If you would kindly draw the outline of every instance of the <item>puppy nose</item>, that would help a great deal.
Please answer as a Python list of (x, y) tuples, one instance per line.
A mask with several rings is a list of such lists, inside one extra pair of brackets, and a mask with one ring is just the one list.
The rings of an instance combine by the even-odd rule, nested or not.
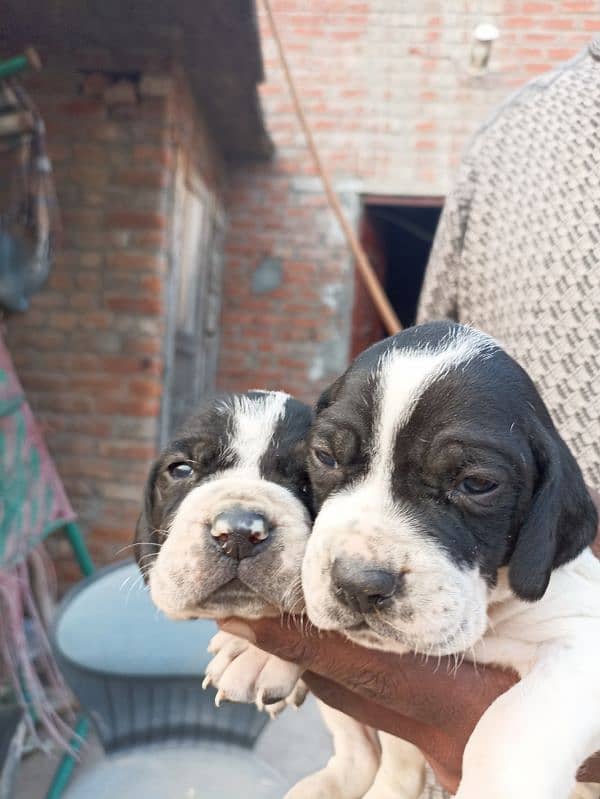
[(266, 518), (259, 513), (242, 508), (232, 508), (219, 513), (214, 520), (210, 532), (218, 546), (226, 556), (239, 560), (249, 557), (258, 553), (257, 545), (269, 538), (269, 528)]
[(336, 558), (332, 567), (332, 577), (335, 593), (339, 600), (353, 610), (364, 614), (385, 608), (390, 605), (394, 596), (401, 589), (402, 575), (395, 574), (376, 567), (367, 567), (363, 564)]

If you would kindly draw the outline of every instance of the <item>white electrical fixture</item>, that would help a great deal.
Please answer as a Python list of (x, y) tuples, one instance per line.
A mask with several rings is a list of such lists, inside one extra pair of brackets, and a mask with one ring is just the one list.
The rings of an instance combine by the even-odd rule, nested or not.
[(493, 43), (499, 36), (499, 30), (493, 23), (482, 23), (477, 25), (473, 32), (473, 40), (470, 61), (470, 72), (473, 74), (482, 74), (486, 72), (489, 62)]

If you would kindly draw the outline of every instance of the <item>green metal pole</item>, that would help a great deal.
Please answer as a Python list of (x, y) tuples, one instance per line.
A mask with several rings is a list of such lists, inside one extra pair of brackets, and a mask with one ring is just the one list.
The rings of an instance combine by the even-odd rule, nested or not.
[(70, 744), (72, 752), (64, 755), (54, 775), (54, 777), (46, 795), (46, 799), (60, 799), (70, 779), (77, 760), (76, 755), (80, 750), (84, 742), (89, 730), (89, 722), (87, 718), (80, 716), (77, 721)]
[(68, 522), (65, 526), (64, 530), (73, 550), (76, 559), (83, 575), (87, 577), (94, 573), (95, 569), (94, 565), (80, 529), (78, 525), (74, 522)]
[(32, 48), (27, 48), (23, 54), (14, 57), (0, 63), (0, 80), (9, 77), (22, 71), (30, 67), (37, 69), (41, 69), (41, 61), (36, 51)]

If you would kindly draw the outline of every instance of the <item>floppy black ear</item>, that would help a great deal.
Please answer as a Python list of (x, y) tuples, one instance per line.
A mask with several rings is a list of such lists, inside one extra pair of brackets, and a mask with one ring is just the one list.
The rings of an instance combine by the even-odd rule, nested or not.
[(598, 519), (595, 506), (586, 488), (579, 466), (569, 449), (556, 431), (544, 428), (540, 425), (532, 437), (532, 449), (538, 468), (538, 481), (528, 514), (520, 529), (509, 564), (509, 582), (516, 595), (525, 600), (534, 601), (540, 599), (546, 591), (552, 570), (573, 559), (595, 539)]
[[(156, 483), (160, 468), (159, 462), (155, 462), (152, 467), (144, 489), (144, 499), (142, 509), (137, 521), (135, 535), (135, 544), (134, 549), (136, 561), (140, 567), (148, 564), (149, 558), (143, 557), (159, 550), (155, 543), (159, 543), (153, 519), (156, 487)], [(145, 573), (147, 569), (141, 569)]]
[(335, 400), (340, 389), (344, 375), (343, 375), (338, 378), (327, 388), (321, 394), (315, 406), (315, 414), (317, 415), (331, 405)]

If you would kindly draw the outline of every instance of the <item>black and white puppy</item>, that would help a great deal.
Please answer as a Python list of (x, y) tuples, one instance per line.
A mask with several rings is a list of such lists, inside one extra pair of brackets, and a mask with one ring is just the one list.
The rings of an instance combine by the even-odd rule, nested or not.
[[(477, 663), (493, 663), (516, 669), (523, 679), (485, 712), (466, 748), (458, 799), (558, 799), (592, 794), (574, 784), (577, 767), (600, 747), (600, 565), (589, 548), (597, 529), (597, 515), (575, 459), (557, 432), (530, 378), (493, 340), (472, 329), (449, 323), (434, 323), (407, 330), (368, 349), (320, 399), (310, 442), (309, 469), (318, 513), (303, 561), (303, 586), (308, 617), (318, 628), (339, 631), (361, 645), (399, 652), (410, 650), (436, 656), (460, 652)], [(408, 790), (402, 769), (389, 768), (374, 780), (368, 799), (416, 799), (421, 781)], [(396, 750), (406, 770), (406, 744), (382, 735), (384, 759), (393, 764)], [(414, 755), (413, 769), (423, 768), (418, 755)]]
[[(235, 615), (251, 618), (303, 612), (300, 566), (311, 527), (311, 492), (305, 465), (306, 436), (312, 419), (311, 409), (282, 392), (252, 392), (228, 395), (209, 402), (172, 441), (151, 468), (136, 534), (136, 556), (147, 580), (154, 603), (174, 620), (201, 617), (216, 619)], [(237, 666), (243, 672), (248, 646), (221, 632), (212, 645), (216, 656), (208, 669), (206, 683), (214, 682), (219, 689), (218, 698), (269, 704), (276, 711), (298, 681), (299, 672), (294, 666), (278, 667), (273, 661), (255, 684), (242, 681), (233, 669), (223, 676), (233, 655), (243, 655)], [(262, 654), (260, 664), (254, 663), (254, 673), (269, 659)], [(251, 658), (260, 658), (257, 649)]]

